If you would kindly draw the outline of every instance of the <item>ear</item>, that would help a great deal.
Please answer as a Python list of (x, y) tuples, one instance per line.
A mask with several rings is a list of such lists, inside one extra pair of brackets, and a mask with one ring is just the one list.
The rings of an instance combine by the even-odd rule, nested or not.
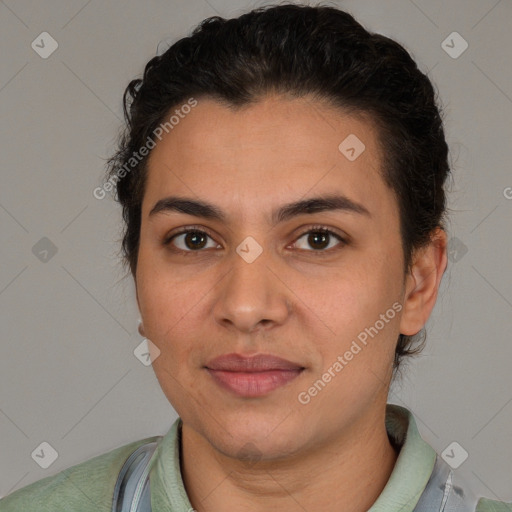
[[(138, 330), (139, 334), (143, 337), (145, 337), (145, 333), (144, 331), (142, 319), (141, 318), (139, 319)], [(136, 298), (139, 311), (139, 314), (141, 314), (140, 304), (138, 294), (137, 283), (136, 279), (134, 280), (135, 288)]]
[(140, 307), (140, 304), (138, 295), (138, 291), (137, 282), (138, 281), (134, 280), (134, 284), (136, 297), (137, 304), (139, 312), (139, 315), (141, 311)]
[(447, 233), (439, 226), (431, 235), (431, 242), (426, 246), (416, 250), (413, 255), (412, 267), (406, 277), (405, 294), (403, 301), (403, 311), (400, 324), (400, 333), (406, 335), (413, 335), (418, 333), (425, 325), (435, 305), (441, 280), (447, 265)]

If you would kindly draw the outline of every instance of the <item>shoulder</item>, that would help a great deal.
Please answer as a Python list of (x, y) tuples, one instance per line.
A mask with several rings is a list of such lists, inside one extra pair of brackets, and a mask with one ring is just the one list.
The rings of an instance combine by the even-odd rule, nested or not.
[(113, 494), (118, 475), (124, 463), (131, 453), (141, 445), (158, 439), (158, 435), (130, 443), (95, 457), (57, 473), (28, 485), (12, 493), (0, 500), (0, 512), (44, 511), (61, 512), (71, 512), (75, 511), (86, 512), (111, 512)]
[[(497, 501), (477, 495), (470, 484), (461, 474), (457, 472), (420, 437), (413, 414), (408, 409), (394, 404), (387, 404), (386, 417), (386, 426), (388, 434), (399, 448), (403, 463), (404, 455), (407, 459), (408, 463), (405, 471), (399, 475), (401, 481), (407, 478), (412, 469), (414, 474), (419, 474), (420, 466), (415, 466), (418, 460), (417, 446), (428, 446), (435, 457), (435, 464), (425, 485), (422, 489), (420, 497), (414, 510), (418, 512), (431, 512), (435, 510), (442, 510), (446, 512), (512, 512), (512, 503)], [(395, 467), (393, 474), (398, 474)]]
[(485, 498), (481, 498), (478, 502), (476, 512), (512, 512), (512, 503), (508, 503), (495, 501)]

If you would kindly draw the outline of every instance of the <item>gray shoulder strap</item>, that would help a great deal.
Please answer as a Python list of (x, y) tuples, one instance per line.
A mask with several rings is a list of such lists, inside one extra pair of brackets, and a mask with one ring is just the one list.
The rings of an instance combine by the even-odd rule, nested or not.
[(420, 498), (413, 512), (475, 512), (477, 504), (477, 498), (467, 489), (463, 489), (454, 483), (454, 475), (449, 465), (438, 455), (434, 467), (432, 474), (423, 493)]
[(157, 440), (142, 445), (135, 450), (127, 459), (121, 469), (115, 486), (112, 507), (112, 512), (151, 512), (151, 507), (149, 481), (149, 462), (162, 436), (159, 436)]

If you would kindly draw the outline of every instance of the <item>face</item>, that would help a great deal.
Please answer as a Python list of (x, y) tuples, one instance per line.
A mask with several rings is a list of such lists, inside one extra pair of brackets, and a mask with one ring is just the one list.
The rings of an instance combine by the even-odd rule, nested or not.
[[(377, 135), (371, 122), (346, 115), (341, 111), (309, 100), (268, 97), (237, 112), (209, 99), (200, 99), (197, 106), (157, 143), (150, 156), (144, 197), (136, 280), (137, 297), (146, 336), (161, 352), (152, 364), (162, 389), (184, 423), (203, 436), (218, 451), (235, 457), (250, 445), (265, 459), (307, 451), (346, 433), (385, 405), (406, 287), (396, 198), (381, 177)], [(213, 371), (213, 359), (226, 354), (275, 356), (291, 362), (294, 369), (277, 368), (256, 374)], [(206, 203), (213, 209), (185, 208), (164, 199), (171, 198)], [(338, 198), (309, 207), (284, 208), (288, 205), (309, 199)]]

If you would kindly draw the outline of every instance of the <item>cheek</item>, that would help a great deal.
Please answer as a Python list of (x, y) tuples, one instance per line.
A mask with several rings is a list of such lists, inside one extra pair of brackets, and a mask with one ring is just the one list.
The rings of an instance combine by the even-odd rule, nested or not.
[(164, 361), (167, 368), (174, 365), (173, 361), (177, 361), (179, 351), (188, 348), (187, 344), (177, 344), (172, 341), (182, 339), (184, 329), (187, 323), (188, 317), (193, 311), (194, 301), (198, 301), (197, 296), (190, 284), (181, 283), (177, 284), (165, 270), (151, 262), (141, 249), (136, 277), (137, 285), (137, 294), (140, 311), (143, 320), (146, 337), (160, 349), (160, 355), (154, 363), (155, 369)]
[(354, 258), (350, 265), (329, 274), (329, 278), (322, 281), (303, 279), (297, 294), (302, 299), (304, 314), (318, 319), (315, 323), (321, 328), (312, 333), (316, 349), (321, 355), (321, 365), (315, 373), (313, 381), (329, 371), (337, 376), (328, 387), (334, 392), (323, 395), (326, 400), (337, 400), (336, 395), (343, 395), (346, 400), (359, 396), (362, 389), (367, 389), (370, 394), (381, 388), (388, 379), (392, 365), (397, 337), (399, 333), (401, 276), (401, 262), (394, 260), (392, 254), (386, 258), (376, 253), (373, 258)]
[[(137, 273), (137, 294), (146, 336), (161, 351), (158, 357), (153, 363), (154, 370), (163, 387), (173, 388), (181, 382), (189, 386), (193, 386), (191, 374), (204, 362), (201, 358), (208, 341), (212, 321), (210, 308), (212, 295), (215, 291), (215, 284), (218, 279), (212, 272), (204, 271), (200, 273), (196, 271), (181, 272), (162, 262), (149, 251), (142, 250)], [(174, 378), (179, 382), (173, 387)]]
[(177, 283), (168, 276), (164, 275), (154, 267), (145, 269), (141, 267), (138, 283), (138, 293), (141, 312), (144, 323), (146, 337), (159, 349), (159, 355), (153, 360), (152, 367), (165, 395), (178, 413), (186, 414), (187, 405), (193, 396), (197, 396), (199, 392), (193, 373), (196, 363), (198, 347), (198, 326), (197, 309), (200, 298), (198, 291), (194, 292), (194, 282), (186, 283)]
[(400, 296), (401, 282), (400, 265), (390, 257), (386, 258), (379, 254), (373, 257), (362, 257), (355, 254), (353, 258), (346, 260), (344, 265), (335, 269), (325, 269), (325, 273), (320, 272), (315, 275), (296, 274), (291, 287), (298, 298), (295, 302), (304, 315), (316, 318), (319, 324), (324, 326), (326, 333), (343, 340), (355, 335), (361, 330), (375, 323), (381, 314), (386, 312)]

